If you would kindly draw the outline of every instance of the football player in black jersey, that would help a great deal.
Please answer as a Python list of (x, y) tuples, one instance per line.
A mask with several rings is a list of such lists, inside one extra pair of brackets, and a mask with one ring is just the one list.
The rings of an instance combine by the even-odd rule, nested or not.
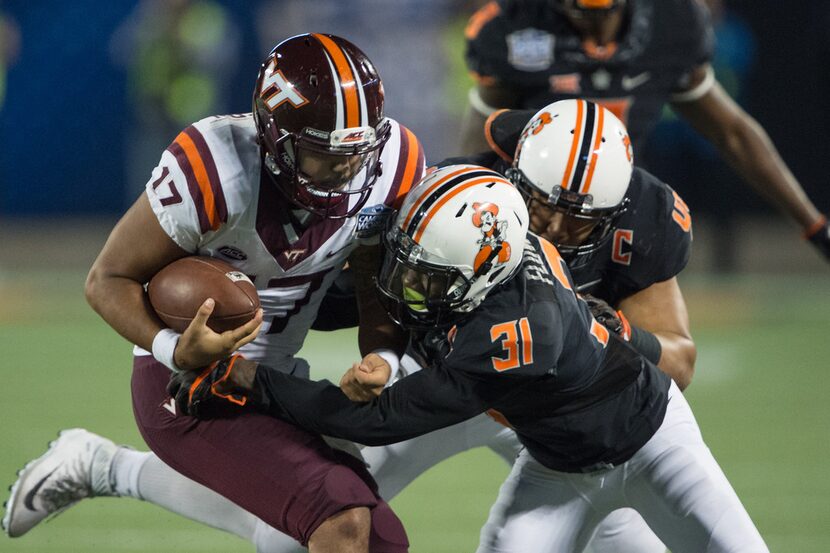
[(485, 128), (491, 150), (476, 155), (446, 160), (442, 163), (468, 162), (486, 166), (509, 176), (528, 200), (531, 216), (530, 229), (555, 244), (567, 262), (580, 293), (600, 299), (602, 303), (591, 301), (598, 317), (611, 327), (631, 339), (636, 348), (671, 376), (682, 390), (689, 384), (693, 376), (696, 353), (690, 334), (686, 306), (676, 278), (690, 258), (692, 237), (690, 212), (682, 198), (670, 187), (649, 173), (635, 166), (632, 172), (618, 169), (628, 159), (633, 162), (633, 148), (628, 140), (625, 152), (614, 151), (606, 145), (596, 148), (612, 135), (627, 134), (625, 128), (609, 110), (586, 100), (563, 100), (549, 105), (529, 117), (525, 110), (497, 112), (488, 118)]
[[(428, 362), (427, 368), (399, 380), (370, 402), (353, 402), (336, 385), (299, 379), (235, 356), (199, 373), (177, 373), (168, 387), (182, 413), (208, 418), (254, 408), (323, 434), (376, 445), (412, 438), (494, 410), (513, 427), (523, 446), (482, 533), (479, 552), (582, 552), (603, 516), (622, 507), (635, 508), (673, 552), (769, 551), (705, 444), (683, 395), (667, 375), (593, 318), (587, 305), (578, 299), (564, 261), (552, 243), (527, 232), (530, 217), (522, 194), (498, 173), (473, 165), (453, 165), (437, 170), (413, 189), (384, 237), (386, 257), (376, 284), (392, 315), (405, 327), (423, 332), (419, 348)], [(373, 371), (365, 361), (350, 370), (357, 380)], [(623, 142), (624, 136), (606, 138)]]
[(468, 67), (479, 82), (470, 92), (470, 103), (463, 126), (462, 152), (474, 153), (484, 149), (483, 123), (486, 117), (498, 108), (524, 108), (533, 112), (555, 100), (580, 97), (592, 99), (613, 111), (627, 126), (635, 143), (642, 143), (657, 121), (666, 102), (718, 148), (725, 160), (764, 198), (794, 219), (804, 231), (804, 235), (825, 257), (830, 258), (830, 227), (826, 217), (817, 210), (777, 152), (763, 128), (728, 96), (715, 79), (710, 62), (713, 52), (714, 36), (706, 7), (700, 0), (493, 0), (472, 16), (466, 30)]
[[(606, 109), (584, 100), (565, 100), (546, 106), (529, 120), (525, 111), (504, 111), (489, 118), (486, 127), (492, 149), (476, 155), (449, 159), (438, 165), (469, 163), (485, 166), (510, 176), (529, 202), (531, 230), (555, 244), (568, 264), (578, 292), (594, 296), (588, 299), (598, 320), (626, 337), (635, 347), (674, 379), (682, 391), (692, 379), (696, 352), (691, 336), (686, 306), (676, 277), (689, 260), (692, 239), (691, 217), (683, 201), (669, 186), (637, 167), (632, 168), (633, 154), (625, 127)], [(381, 493), (388, 501), (431, 466), (461, 452), (476, 447), (488, 447), (511, 464), (520, 446), (514, 434), (483, 416), (432, 434), (382, 448), (367, 448), (362, 451), (374, 474), (383, 474)], [(627, 509), (616, 511), (603, 520), (590, 546), (595, 553), (663, 553), (665, 547), (636, 513)], [(320, 310), (328, 325), (356, 318), (354, 297), (328, 294), (325, 301), (329, 308)], [(411, 374), (426, 362), (411, 349), (403, 361), (403, 370)], [(356, 386), (350, 390), (353, 398), (367, 399)], [(380, 377), (374, 384), (378, 393), (387, 381)], [(339, 281), (342, 289), (349, 289), (346, 276)], [(592, 148), (596, 141), (603, 148)]]

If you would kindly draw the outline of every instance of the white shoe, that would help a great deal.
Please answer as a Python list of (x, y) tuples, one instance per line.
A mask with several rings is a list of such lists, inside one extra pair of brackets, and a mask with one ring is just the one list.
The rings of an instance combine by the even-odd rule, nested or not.
[(60, 431), (58, 439), (51, 442), (48, 449), (42, 456), (29, 462), (18, 474), (18, 478), (10, 488), (11, 494), (5, 505), (6, 510), (1, 526), (10, 537), (20, 537), (47, 517), (56, 515), (83, 498), (106, 495), (115, 495), (109, 480), (109, 470), (113, 456), (119, 447), (111, 441), (86, 430), (76, 429)]

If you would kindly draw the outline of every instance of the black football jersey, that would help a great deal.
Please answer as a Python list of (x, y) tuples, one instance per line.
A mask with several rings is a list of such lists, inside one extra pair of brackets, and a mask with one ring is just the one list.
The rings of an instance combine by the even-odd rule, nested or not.
[(515, 90), (517, 95), (515, 107), (539, 109), (556, 100), (575, 98), (590, 99), (607, 107), (627, 125), (636, 150), (659, 119), (664, 105), (672, 95), (686, 87), (691, 70), (709, 61), (713, 55), (714, 35), (708, 11), (700, 0), (628, 0), (626, 21), (614, 49), (601, 56), (584, 43), (562, 14), (551, 8), (549, 0), (500, 0), (481, 9), (471, 20), (467, 34), (466, 61), (469, 69), (483, 81), (495, 82)]
[(488, 410), (495, 410), (514, 428), (521, 442), (537, 460), (551, 469), (570, 472), (591, 471), (625, 462), (653, 435), (665, 416), (670, 378), (593, 319), (587, 306), (577, 299), (566, 267), (554, 246), (530, 234), (525, 249), (520, 273), (488, 296), (476, 310), (448, 331), (435, 329), (421, 341), (427, 368), (399, 380), (370, 403), (353, 403), (336, 387), (326, 381), (312, 382), (264, 368), (257, 373), (257, 382), (265, 391), (270, 414), (317, 432), (373, 446), (404, 440), (466, 420)]
[[(591, 294), (615, 306), (622, 300), (656, 283), (672, 278), (681, 272), (690, 259), (692, 242), (692, 223), (688, 206), (672, 188), (645, 170), (635, 167), (627, 194), (629, 201), (628, 209), (619, 219), (612, 237), (584, 263), (571, 270), (578, 292)], [(488, 118), (486, 129), (493, 145), (501, 154), (492, 151), (464, 157), (451, 158), (440, 162), (439, 166), (462, 163), (470, 163), (485, 166), (503, 174), (511, 166), (503, 152), (514, 152), (523, 128), (535, 113), (527, 110), (509, 110)]]

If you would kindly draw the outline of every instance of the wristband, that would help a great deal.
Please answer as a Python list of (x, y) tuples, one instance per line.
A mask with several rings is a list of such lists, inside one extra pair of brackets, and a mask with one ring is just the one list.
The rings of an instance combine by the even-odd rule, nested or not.
[(824, 228), (827, 223), (827, 219), (825, 216), (821, 216), (818, 220), (804, 230), (803, 237), (808, 240), (812, 239), (812, 238)]
[(391, 370), (389, 379), (386, 384), (387, 387), (394, 383), (400, 368), (400, 358), (392, 349), (386, 348), (381, 348), (371, 352), (383, 358), (389, 365)]
[(175, 372), (181, 371), (176, 365), (174, 359), (174, 352), (181, 334), (180, 334), (169, 328), (165, 328), (157, 333), (153, 340), (152, 347), (152, 354), (155, 359)]
[(662, 353), (662, 347), (659, 341), (655, 335), (641, 328), (635, 326), (631, 326), (631, 337), (629, 343), (633, 347), (644, 357), (654, 364), (658, 363)]

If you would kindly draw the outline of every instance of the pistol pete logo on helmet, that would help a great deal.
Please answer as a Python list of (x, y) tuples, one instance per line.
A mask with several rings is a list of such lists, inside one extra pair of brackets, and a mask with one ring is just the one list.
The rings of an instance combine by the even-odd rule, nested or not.
[(508, 223), (502, 219), (497, 219), (499, 208), (496, 204), (489, 202), (477, 202), (472, 205), (473, 210), (472, 223), (482, 231), (482, 238), (476, 241), (480, 248), (475, 258), (473, 268), (476, 273), (486, 263), (505, 263), (510, 259), (511, 251), (511, 246), (504, 238)]
[(266, 70), (266, 75), (261, 85), (260, 95), (270, 111), (274, 111), (279, 106), (286, 102), (290, 102), (295, 109), (306, 105), (309, 101), (296, 90), (286, 79), (281, 70), (276, 70), (276, 64), (273, 59), (269, 64)]

